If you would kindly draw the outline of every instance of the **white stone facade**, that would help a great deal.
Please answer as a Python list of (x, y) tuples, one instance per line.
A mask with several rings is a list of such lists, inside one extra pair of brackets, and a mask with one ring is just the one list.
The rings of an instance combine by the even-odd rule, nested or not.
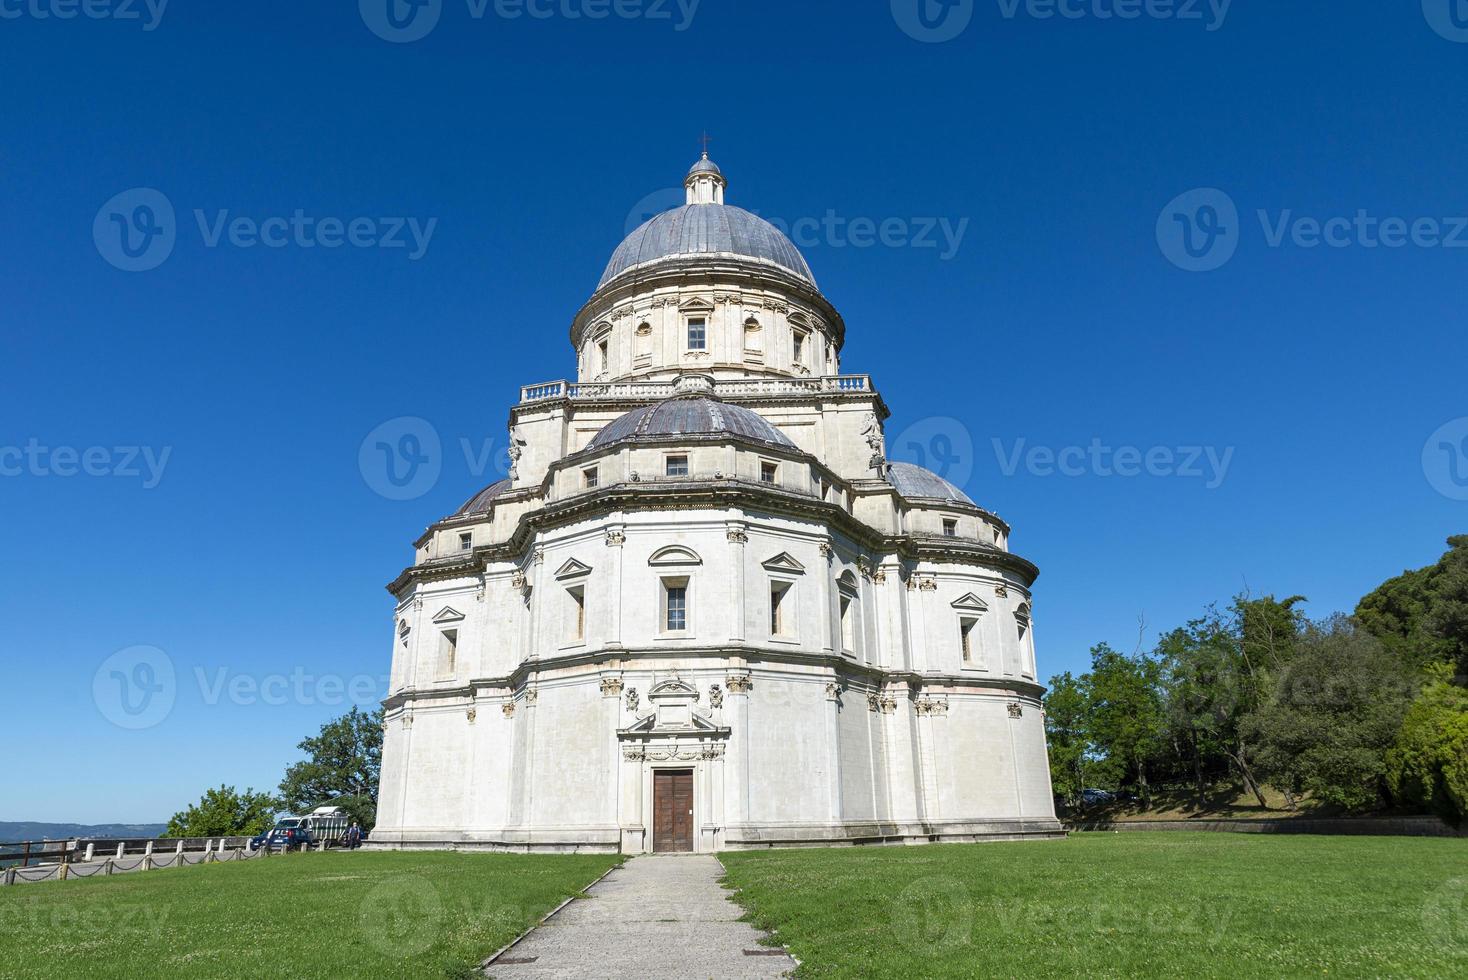
[[(757, 247), (684, 238), (606, 280), (572, 325), (581, 381), (528, 386), (511, 414), (513, 473), (421, 536), (413, 565), (399, 575), (379, 814), (373, 846), (572, 850), (726, 849), (792, 844), (994, 839), (1057, 835), (1035, 661), (1032, 564), (1008, 552), (1009, 526), (933, 475), (886, 463), (880, 426), (889, 413), (868, 377), (836, 373), (845, 324), (804, 271), (772, 261)], [(723, 176), (705, 160), (688, 177), (690, 206), (707, 225), (725, 214)], [(692, 775), (689, 820), (669, 825), (671, 774)]]

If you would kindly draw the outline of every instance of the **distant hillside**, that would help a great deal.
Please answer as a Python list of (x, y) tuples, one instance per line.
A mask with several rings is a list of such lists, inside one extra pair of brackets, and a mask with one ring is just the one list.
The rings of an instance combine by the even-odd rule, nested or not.
[(76, 838), (152, 838), (160, 836), (166, 830), (166, 824), (117, 824), (89, 825), (31, 822), (0, 822), (0, 843), (40, 840), (58, 840)]

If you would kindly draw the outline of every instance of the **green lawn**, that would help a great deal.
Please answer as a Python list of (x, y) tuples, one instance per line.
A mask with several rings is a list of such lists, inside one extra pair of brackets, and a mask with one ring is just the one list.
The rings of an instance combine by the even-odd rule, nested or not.
[(358, 852), (278, 856), (250, 862), (153, 871), (112, 877), (0, 888), (0, 977), (333, 978), (357, 977), (436, 978), (462, 976), (568, 897), (579, 892), (619, 860), (613, 856), (547, 856)]
[(1052, 977), (1056, 976), (1177, 977), (1468, 977), (1468, 841), (1451, 839), (1130, 832), (1075, 835), (1067, 841), (938, 846), (741, 852), (721, 855), (740, 902), (802, 961), (800, 977)]

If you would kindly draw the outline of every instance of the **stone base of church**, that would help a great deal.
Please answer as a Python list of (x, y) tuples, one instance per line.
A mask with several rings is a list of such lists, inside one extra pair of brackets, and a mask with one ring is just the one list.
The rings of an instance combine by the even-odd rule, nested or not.
[(851, 822), (824, 824), (769, 824), (730, 826), (724, 833), (723, 850), (741, 850), (800, 846), (815, 847), (878, 845), (909, 845), (990, 841), (1005, 841), (1065, 838), (1066, 833), (1059, 821), (1054, 819), (1030, 820), (1003, 820), (880, 822)]
[[(723, 829), (701, 828), (701, 852), (779, 848), (896, 845), (1062, 839), (1067, 835), (1058, 820), (1000, 820), (767, 824), (731, 826)], [(510, 830), (488, 835), (457, 833), (412, 832), (376, 834), (365, 846), (369, 849), (402, 851), (415, 850), (526, 853), (644, 853), (648, 850), (642, 828), (550, 828), (533, 830)]]
[(364, 847), (377, 850), (422, 850), (524, 853), (619, 853), (621, 849), (621, 832), (617, 827), (602, 828), (544, 828), (532, 830), (512, 829), (490, 834), (415, 831), (374, 833)]

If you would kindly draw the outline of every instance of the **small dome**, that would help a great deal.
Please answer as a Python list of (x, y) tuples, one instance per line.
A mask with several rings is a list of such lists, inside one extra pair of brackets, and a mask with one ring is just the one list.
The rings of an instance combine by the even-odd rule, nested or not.
[(511, 486), (511, 480), (505, 479), (491, 485), (478, 493), (463, 505), (453, 516), (458, 517), (484, 514), (488, 513), (495, 498), (509, 490)]
[(657, 215), (630, 234), (615, 251), (599, 283), (599, 289), (629, 269), (660, 259), (682, 256), (727, 254), (775, 265), (793, 273), (814, 287), (816, 283), (811, 269), (798, 249), (785, 234), (767, 221), (741, 208), (722, 204), (689, 204)]
[(929, 470), (914, 464), (902, 462), (889, 463), (888, 480), (903, 497), (909, 499), (942, 500), (977, 506), (964, 492), (950, 482)]
[(690, 169), (688, 176), (691, 177), (698, 174), (705, 173), (710, 173), (723, 177), (721, 169), (705, 154), (702, 159), (696, 162)]
[(675, 397), (628, 413), (607, 424), (590, 442), (588, 449), (602, 448), (616, 443), (661, 440), (676, 436), (686, 436), (693, 440), (719, 436), (731, 436), (793, 450), (798, 448), (764, 417), (753, 411), (699, 396), (691, 397)]

